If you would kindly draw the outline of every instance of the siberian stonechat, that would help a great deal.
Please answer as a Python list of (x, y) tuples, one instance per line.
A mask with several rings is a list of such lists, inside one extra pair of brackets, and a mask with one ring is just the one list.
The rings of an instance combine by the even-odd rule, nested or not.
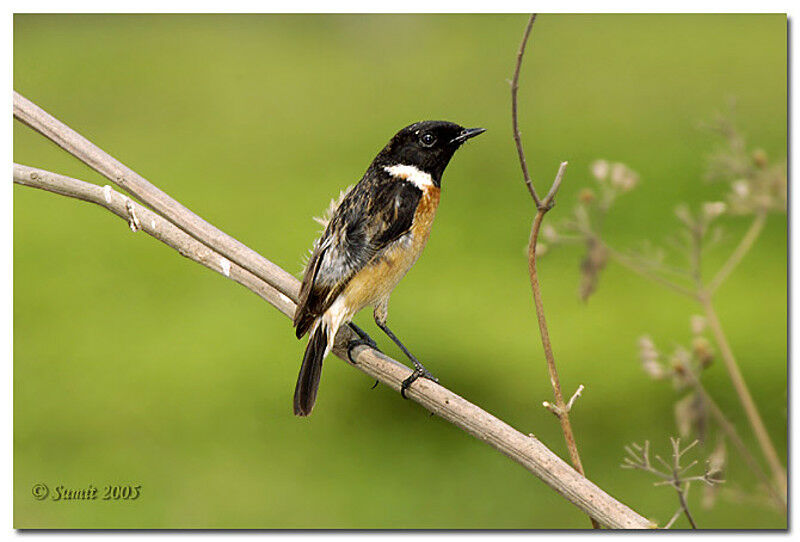
[(349, 322), (357, 312), (369, 305), (374, 306), (374, 318), (378, 326), (395, 342), (414, 364), (415, 370), (401, 385), (401, 394), (419, 377), (436, 380), (407, 349), (387, 326), (388, 304), (392, 291), (417, 260), (426, 244), (439, 202), (442, 174), (457, 149), (467, 140), (484, 132), (482, 128), (464, 128), (454, 123), (442, 121), (424, 121), (407, 126), (398, 132), (375, 158), (360, 181), (344, 195), (330, 216), (323, 234), (315, 243), (304, 273), (299, 299), (293, 321), (298, 339), (310, 332), (294, 395), (294, 413), (299, 416), (309, 416), (315, 403), (323, 361), (332, 348), (339, 326), (350, 324), (362, 339), (355, 344), (374, 344), (364, 332)]

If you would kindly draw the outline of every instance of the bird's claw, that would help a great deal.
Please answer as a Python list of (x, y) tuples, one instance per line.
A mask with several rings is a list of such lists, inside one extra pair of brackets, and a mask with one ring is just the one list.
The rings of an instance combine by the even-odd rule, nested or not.
[(380, 352), (376, 342), (364, 331), (359, 327), (352, 323), (350, 323), (350, 327), (358, 337), (349, 341), (347, 353), (351, 363), (356, 364), (356, 362), (353, 358), (352, 353), (353, 349), (363, 345)]
[(379, 352), (381, 351), (377, 348), (377, 344), (371, 339), (366, 340), (362, 338), (352, 339), (348, 344), (348, 349), (347, 351), (348, 357), (351, 363), (356, 364), (356, 362), (352, 355), (352, 351), (356, 348), (360, 346), (367, 346), (374, 350)]
[(428, 370), (421, 366), (415, 368), (411, 375), (407, 378), (401, 383), (401, 395), (404, 399), (408, 399), (405, 392), (410, 386), (415, 381), (420, 378), (424, 378), (432, 381), (438, 384), (438, 379), (431, 374)]

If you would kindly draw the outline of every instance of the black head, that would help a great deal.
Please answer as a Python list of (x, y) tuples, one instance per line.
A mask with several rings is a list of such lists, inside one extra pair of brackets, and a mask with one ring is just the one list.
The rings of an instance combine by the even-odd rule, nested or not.
[(374, 165), (381, 166), (406, 165), (413, 166), (431, 175), (435, 183), (439, 185), (443, 172), (456, 150), (467, 140), (484, 132), (484, 128), (464, 128), (457, 124), (445, 121), (421, 121), (406, 127), (399, 131), (379, 154), (374, 161)]

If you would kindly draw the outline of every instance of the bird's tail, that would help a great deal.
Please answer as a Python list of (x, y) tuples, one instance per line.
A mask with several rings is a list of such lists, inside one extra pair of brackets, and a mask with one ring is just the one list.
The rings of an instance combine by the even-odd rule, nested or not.
[(328, 352), (328, 326), (322, 322), (318, 322), (311, 334), (304, 355), (298, 378), (294, 395), (294, 414), (298, 416), (307, 416), (311, 414), (316, 398), (320, 380), (323, 361)]

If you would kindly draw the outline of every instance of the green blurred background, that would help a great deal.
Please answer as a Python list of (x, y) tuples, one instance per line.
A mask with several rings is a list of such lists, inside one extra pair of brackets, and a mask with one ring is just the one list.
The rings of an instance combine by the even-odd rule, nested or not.
[[(291, 413), (291, 398), (304, 344), (295, 339), (288, 319), (243, 288), (183, 258), (99, 208), (27, 188), (14, 187), (15, 526), (19, 528), (587, 528), (588, 520), (575, 508), (509, 459), (417, 406), (332, 357), (326, 366), (317, 407), (311, 419), (297, 419)], [(427, 252), (393, 295), (390, 324), (445, 385), (567, 457), (560, 428), (540, 403), (552, 395), (535, 324), (524, 255), (533, 207), (522, 183), (510, 132), (508, 82), (527, 15), (349, 16), (173, 16), (17, 15), (14, 19), (14, 87), (205, 218), (295, 274), (319, 227), (312, 220), (342, 188), (358, 179), (374, 155), (397, 129), (420, 119), (441, 118), (489, 130), (457, 154), (444, 179), (444, 196)], [(562, 159), (571, 161), (559, 202), (548, 221), (566, 217), (577, 192), (592, 183), (587, 166), (596, 157), (624, 161), (641, 174), (640, 187), (620, 200), (607, 223), (608, 239), (619, 248), (632, 247), (644, 236), (659, 242), (677, 226), (672, 214), (675, 204), (721, 198), (725, 187), (702, 182), (706, 156), (720, 141), (696, 127), (736, 96), (739, 122), (750, 141), (777, 159), (786, 154), (786, 16), (543, 15), (538, 19), (520, 83), (521, 124), (534, 178), (547, 185)], [(675, 494), (639, 472), (619, 470), (623, 444), (648, 439), (663, 453), (676, 430), (671, 409), (677, 395), (669, 383), (648, 381), (637, 360), (636, 339), (646, 332), (667, 349), (690, 338), (688, 319), (697, 307), (611, 264), (587, 305), (577, 299), (581, 248), (565, 246), (546, 255), (540, 271), (551, 334), (565, 390), (587, 387), (572, 417), (587, 473), (598, 485), (646, 516), (665, 523), (677, 506)], [(719, 293), (718, 310), (773, 438), (786, 455), (786, 219), (773, 215), (760, 242)], [(14, 123), (14, 161), (105, 184), (105, 180), (31, 130)], [(689, 497), (699, 525), (708, 528), (784, 527), (785, 519), (771, 509), (723, 500), (707, 511), (696, 489)], [(136, 482), (144, 486), (136, 502), (37, 502), (30, 489), (37, 482), (75, 486)], [(706, 374), (708, 386), (750, 445), (755, 445), (721, 363)], [(723, 219), (731, 235), (709, 258), (712, 271), (746, 228), (747, 219)], [(755, 478), (733, 456), (728, 487), (752, 489)], [(401, 358), (364, 311), (357, 319), (389, 354)]]

